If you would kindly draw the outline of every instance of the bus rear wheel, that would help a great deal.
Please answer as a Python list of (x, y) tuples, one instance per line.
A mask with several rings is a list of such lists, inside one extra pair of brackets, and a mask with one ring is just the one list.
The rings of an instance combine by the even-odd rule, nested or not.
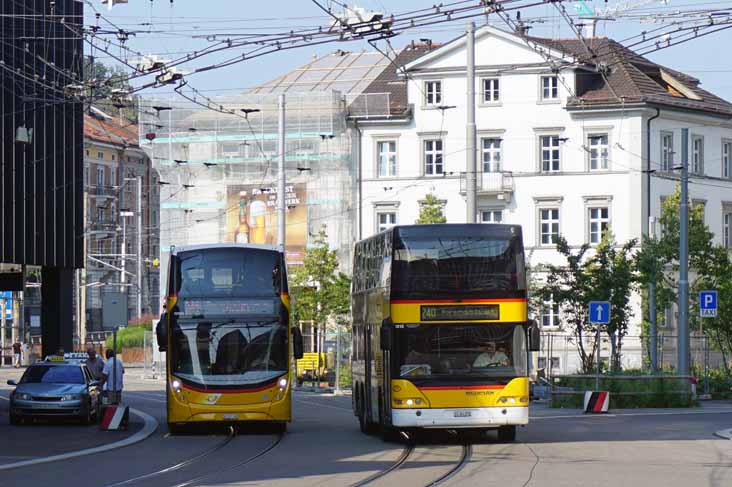
[(498, 438), (499, 442), (511, 442), (515, 441), (516, 437), (516, 428), (515, 424), (510, 426), (502, 426), (498, 428)]

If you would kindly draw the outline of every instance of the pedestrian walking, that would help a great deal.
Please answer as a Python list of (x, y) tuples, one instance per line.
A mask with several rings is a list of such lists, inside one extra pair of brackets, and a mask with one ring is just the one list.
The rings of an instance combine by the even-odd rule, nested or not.
[(15, 368), (19, 368), (21, 363), (21, 352), (22, 348), (20, 343), (16, 341), (12, 346), (13, 352), (13, 365)]
[(93, 376), (94, 380), (101, 381), (103, 378), (103, 374), (105, 362), (102, 359), (96, 352), (93, 347), (88, 347), (87, 352), (88, 357), (86, 360), (86, 364), (88, 369)]
[(124, 365), (120, 359), (116, 357), (115, 351), (107, 348), (106, 353), (107, 359), (102, 372), (102, 385), (103, 393), (106, 398), (108, 403), (117, 403), (121, 402), (123, 386)]

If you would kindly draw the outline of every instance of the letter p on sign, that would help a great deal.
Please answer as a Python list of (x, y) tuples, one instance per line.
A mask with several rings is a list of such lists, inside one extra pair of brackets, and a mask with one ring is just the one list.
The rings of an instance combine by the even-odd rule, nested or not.
[(708, 291), (704, 291), (700, 292), (699, 297), (699, 301), (700, 317), (708, 317), (712, 318), (717, 316), (717, 291), (713, 290)]

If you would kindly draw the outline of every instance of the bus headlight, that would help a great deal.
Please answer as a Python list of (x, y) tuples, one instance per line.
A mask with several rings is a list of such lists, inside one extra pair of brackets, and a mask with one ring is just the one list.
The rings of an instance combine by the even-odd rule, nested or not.
[(404, 401), (407, 407), (411, 407), (417, 405), (417, 406), (421, 404), (422, 402), (423, 401), (419, 398), (409, 398)]
[(518, 402), (516, 397), (508, 396), (504, 396), (500, 398), (499, 401), (504, 404), (515, 404)]
[(281, 390), (284, 390), (286, 387), (288, 382), (287, 379), (283, 377), (279, 380), (278, 384)]
[(180, 394), (181, 392), (181, 383), (179, 380), (175, 379), (171, 382), (171, 385), (173, 389), (175, 392)]

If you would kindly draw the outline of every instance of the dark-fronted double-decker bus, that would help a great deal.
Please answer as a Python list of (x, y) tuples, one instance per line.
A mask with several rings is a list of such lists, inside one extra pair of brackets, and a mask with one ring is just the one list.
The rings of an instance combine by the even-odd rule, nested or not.
[(290, 324), (290, 309), (284, 254), (275, 247), (238, 244), (216, 244), (172, 248), (168, 272), (168, 288), (165, 311), (157, 328), (159, 348), (166, 351), (167, 371), (167, 419), (170, 431), (175, 433), (190, 423), (229, 423), (256, 422), (271, 423), (282, 432), (291, 418), (291, 374), (293, 359), (302, 353), (302, 337)]
[(527, 287), (521, 227), (512, 225), (478, 224), (398, 225), (357, 243), (355, 248), (352, 293), (353, 337), (353, 409), (364, 432), (379, 430), (390, 437), (394, 432), (430, 428), (453, 429), (497, 429), (500, 440), (511, 441), (515, 439), (517, 425), (527, 425), (529, 400), (528, 351), (538, 346), (537, 326), (527, 319)]

